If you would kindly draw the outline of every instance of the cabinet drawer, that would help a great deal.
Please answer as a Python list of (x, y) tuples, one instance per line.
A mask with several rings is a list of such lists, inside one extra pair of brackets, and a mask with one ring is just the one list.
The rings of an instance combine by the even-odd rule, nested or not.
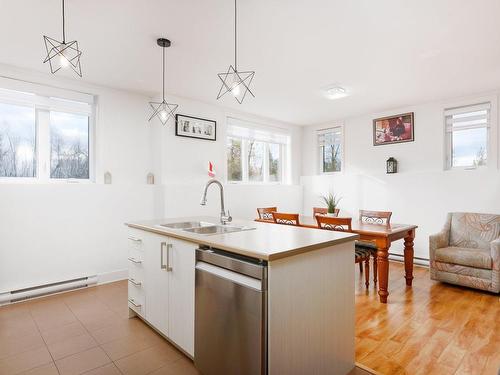
[[(140, 283), (142, 288), (144, 289), (145, 274), (144, 271), (141, 266), (138, 266), (133, 264), (129, 266), (129, 273), (128, 271), (129, 280), (132, 280), (136, 282), (134, 283)], [(133, 281), (132, 284), (134, 284)]]
[(144, 258), (144, 252), (136, 249), (130, 248), (128, 251), (128, 260), (131, 265), (141, 266), (142, 267), (143, 266)]
[(144, 242), (143, 235), (143, 231), (129, 229), (128, 234), (127, 240), (128, 242), (128, 247), (130, 250), (134, 250), (143, 251), (143, 246)]
[(142, 316), (142, 317), (146, 317), (146, 300), (144, 291), (142, 285), (135, 285), (129, 281), (128, 284), (128, 306), (138, 314)]
[(133, 249), (129, 249), (128, 256), (128, 262), (129, 276), (140, 281), (144, 281), (144, 259), (143, 252)]

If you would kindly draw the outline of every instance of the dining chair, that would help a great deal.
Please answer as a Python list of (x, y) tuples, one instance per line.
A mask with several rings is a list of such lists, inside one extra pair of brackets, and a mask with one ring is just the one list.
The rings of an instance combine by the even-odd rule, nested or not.
[[(341, 218), (318, 215), (315, 217), (319, 228), (329, 230), (347, 232), (352, 232), (352, 218)], [(360, 264), (360, 273), (363, 273), (363, 269), (362, 265), (364, 261), (365, 267), (365, 285), (367, 289), (369, 286), (369, 275), (370, 271), (369, 264), (371, 253), (370, 249), (362, 247), (358, 247), (356, 240), (355, 247), (355, 264)]]
[[(392, 212), (388, 211), (379, 211), (363, 210), (359, 210), (359, 221), (364, 224), (384, 225), (389, 226)], [(377, 247), (375, 243), (368, 241), (358, 241), (358, 246), (370, 250), (373, 258), (374, 282), (377, 283), (377, 273), (378, 269), (377, 264)]]
[[(328, 209), (323, 207), (313, 207), (313, 216), (319, 215), (323, 215), (328, 214)], [(336, 208), (334, 211), (335, 216), (339, 216), (340, 209)]]
[(278, 224), (293, 225), (299, 226), (300, 225), (299, 218), (299, 214), (282, 213), (278, 212), (273, 212), (270, 214), (272, 214), (274, 222)]
[(274, 221), (272, 214), (272, 212), (277, 212), (277, 207), (266, 207), (262, 208), (257, 208), (257, 210), (259, 218), (263, 220)]
[(363, 223), (367, 224), (390, 225), (390, 220), (393, 212), (387, 211), (377, 211), (363, 210), (359, 210), (359, 220)]

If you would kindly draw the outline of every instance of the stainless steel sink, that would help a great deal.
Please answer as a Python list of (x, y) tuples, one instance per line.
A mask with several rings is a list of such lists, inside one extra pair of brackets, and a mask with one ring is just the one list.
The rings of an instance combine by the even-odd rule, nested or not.
[(211, 226), (213, 226), (217, 224), (207, 222), (199, 221), (188, 221), (186, 222), (177, 222), (173, 223), (159, 224), (159, 226), (168, 228), (173, 229), (178, 229), (197, 228)]
[(221, 225), (214, 225), (210, 226), (206, 226), (189, 228), (183, 229), (184, 231), (199, 234), (208, 235), (217, 234), (221, 234), (251, 230), (256, 228), (247, 227), (243, 226)]

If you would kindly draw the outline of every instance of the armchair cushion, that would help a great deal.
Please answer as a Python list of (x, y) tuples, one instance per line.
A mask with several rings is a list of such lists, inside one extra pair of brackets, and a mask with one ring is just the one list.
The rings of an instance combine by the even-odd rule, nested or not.
[(453, 213), (451, 220), (449, 246), (467, 248), (486, 249), (490, 250), (490, 243), (500, 236), (500, 215), (490, 214), (468, 213)]
[(450, 246), (452, 247), (439, 248), (435, 250), (434, 259), (439, 262), (454, 264), (465, 266), (485, 269), (490, 270), (492, 269), (492, 259), (490, 250), (459, 247)]
[(448, 247), (449, 239), (449, 226), (445, 227), (440, 232), (429, 236), (429, 242), (430, 260), (433, 261), (435, 260), (435, 254), (437, 249), (442, 248)]

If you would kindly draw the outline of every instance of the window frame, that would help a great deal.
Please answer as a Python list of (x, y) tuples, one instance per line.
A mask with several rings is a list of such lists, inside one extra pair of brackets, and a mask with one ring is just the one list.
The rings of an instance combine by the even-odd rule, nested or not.
[[(226, 124), (229, 128), (229, 119), (231, 118), (237, 121), (241, 121), (248, 124), (247, 129), (255, 129), (267, 132), (271, 134), (278, 134), (287, 138), (287, 142), (285, 143), (261, 140), (257, 138), (241, 137), (229, 134), (226, 132), (224, 145), (225, 149), (225, 156), (224, 160), (225, 166), (225, 182), (229, 184), (252, 185), (285, 185), (289, 184), (288, 180), (289, 176), (289, 165), (288, 156), (291, 150), (291, 135), (283, 129), (257, 124), (251, 121), (240, 119), (229, 115), (226, 119)], [(263, 181), (249, 181), (249, 170), (247, 154), (248, 152), (248, 142), (252, 140), (264, 143), (263, 177)], [(241, 140), (241, 165), (242, 177), (241, 181), (230, 180), (228, 170), (228, 155), (227, 140), (230, 138)], [(279, 157), (279, 161), (280, 181), (270, 181), (269, 166), (269, 144), (276, 144), (280, 146)], [(245, 126), (238, 125), (240, 128)]]
[[(328, 175), (343, 174), (345, 170), (345, 141), (344, 124), (335, 124), (329, 127), (321, 128), (316, 130), (315, 138), (316, 146), (317, 169), (319, 175)], [(332, 131), (334, 129), (340, 129), (340, 133), (341, 159), (341, 167), (339, 171), (334, 171), (328, 172), (323, 170), (324, 162), (323, 156), (324, 154), (322, 147), (319, 143), (319, 136), (322, 134), (326, 134)]]
[[(446, 171), (463, 171), (486, 170), (498, 168), (498, 153), (497, 110), (497, 95), (489, 96), (455, 102), (443, 107), (443, 143), (444, 147), (443, 158), (443, 169)], [(453, 147), (452, 140), (454, 131), (465, 130), (475, 128), (486, 128), (487, 133), (486, 140), (486, 146), (487, 158), (486, 165), (480, 166), (453, 166)], [(463, 109), (471, 108), (475, 106), (484, 104), (489, 104), (489, 118), (486, 126), (477, 126), (465, 127), (461, 129), (448, 129), (446, 112), (456, 109), (465, 108)]]
[[(0, 99), (1, 103), (24, 106), (33, 108), (35, 116), (35, 148), (36, 168), (34, 177), (0, 177), (0, 184), (17, 184), (21, 183), (34, 184), (38, 183), (51, 184), (55, 184), (78, 183), (82, 184), (95, 183), (95, 150), (96, 116), (96, 105), (92, 97), (92, 102), (82, 101), (79, 97), (89, 97), (89, 94), (82, 94), (68, 90), (56, 89), (50, 87), (7, 79), (0, 80), (0, 89), (15, 91), (32, 95), (31, 102), (5, 97)], [(51, 111), (82, 115), (88, 116), (89, 179), (71, 178), (51, 178), (50, 173), (51, 156), (50, 125), (50, 115)], [(58, 100), (67, 101), (67, 103), (53, 108), (50, 104), (52, 100)], [(79, 108), (84, 104), (90, 106), (90, 111), (83, 111)]]

